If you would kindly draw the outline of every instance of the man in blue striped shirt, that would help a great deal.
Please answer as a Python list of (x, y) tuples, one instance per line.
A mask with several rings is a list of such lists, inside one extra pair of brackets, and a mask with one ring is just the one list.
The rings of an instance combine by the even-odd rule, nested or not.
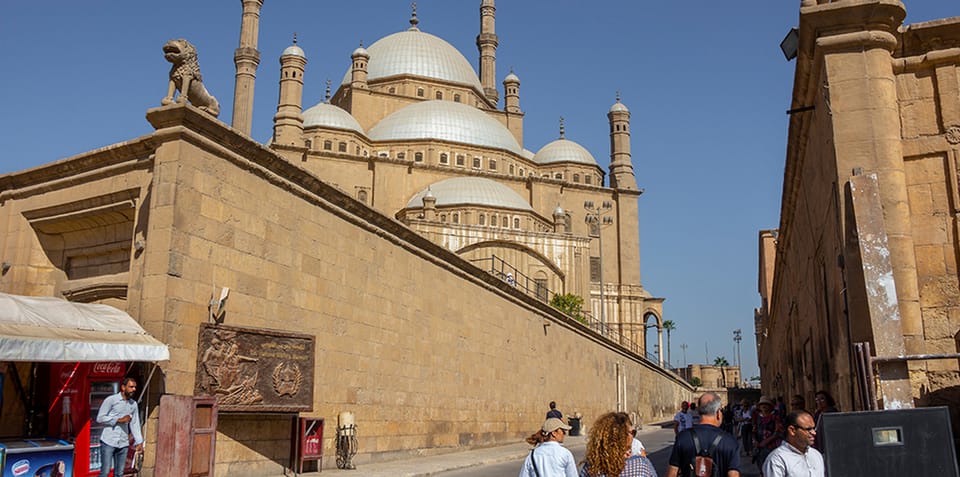
[(133, 434), (136, 451), (142, 450), (143, 442), (138, 406), (133, 396), (137, 388), (137, 381), (131, 377), (126, 377), (120, 387), (120, 393), (109, 396), (102, 402), (96, 419), (98, 423), (105, 424), (100, 437), (100, 450), (101, 464), (100, 477), (107, 477), (113, 468), (115, 477), (122, 475), (124, 468), (129, 447), (129, 434)]

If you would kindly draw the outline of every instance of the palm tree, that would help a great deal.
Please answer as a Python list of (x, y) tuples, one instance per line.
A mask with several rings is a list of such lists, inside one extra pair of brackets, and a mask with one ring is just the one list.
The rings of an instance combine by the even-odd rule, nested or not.
[(670, 342), (670, 332), (676, 329), (675, 321), (674, 323), (672, 320), (665, 320), (662, 325), (662, 327), (667, 333), (667, 358), (668, 368), (672, 368), (672, 362), (670, 356), (670, 349), (671, 351)]
[(730, 365), (725, 357), (719, 356), (714, 360), (714, 365), (720, 368), (722, 379), (722, 387), (726, 387), (725, 367)]

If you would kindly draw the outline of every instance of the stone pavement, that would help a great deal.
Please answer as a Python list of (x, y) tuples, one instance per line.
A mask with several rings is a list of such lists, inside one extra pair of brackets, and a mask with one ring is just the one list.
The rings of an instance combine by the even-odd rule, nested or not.
[[(343, 470), (335, 468), (326, 468), (320, 473), (300, 474), (333, 477), (421, 477), (464, 468), (494, 464), (510, 461), (522, 461), (530, 450), (530, 446), (525, 442), (521, 441), (514, 444), (427, 456), (377, 463), (366, 463), (353, 470)], [(586, 436), (567, 436), (563, 445), (576, 453), (576, 449), (582, 450), (586, 444)], [(760, 477), (760, 470), (749, 461), (749, 457), (740, 457), (743, 459), (741, 473), (745, 477)], [(654, 425), (648, 425), (638, 430), (638, 436), (651, 432), (658, 431), (661, 427)], [(288, 470), (285, 476), (292, 477), (295, 473)], [(660, 477), (664, 477), (666, 472), (661, 472)], [(325, 460), (336, 458), (325, 456)]]

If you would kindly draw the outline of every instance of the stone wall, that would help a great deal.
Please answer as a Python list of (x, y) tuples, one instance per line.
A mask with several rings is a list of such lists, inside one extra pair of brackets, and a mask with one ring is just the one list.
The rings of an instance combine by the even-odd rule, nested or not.
[[(333, 466), (335, 415), (346, 410), (356, 414), (359, 437), (358, 464), (427, 452), (441, 452), (520, 440), (540, 426), (548, 402), (554, 399), (565, 413), (582, 412), (585, 426), (603, 412), (621, 408), (645, 423), (670, 419), (679, 401), (692, 399), (692, 389), (676, 377), (524, 294), (393, 220), (378, 213), (189, 106), (171, 106), (149, 112), (156, 134), (110, 150), (119, 164), (148, 164), (149, 175), (135, 169), (113, 175), (86, 155), (46, 167), (47, 176), (31, 174), (6, 179), (0, 216), (6, 217), (4, 257), (13, 257), (16, 274), (0, 282), (3, 291), (50, 294), (45, 275), (27, 281), (32, 286), (13, 286), (18, 278), (32, 276), (30, 270), (55, 270), (23, 218), (22, 212), (105, 194), (104, 187), (140, 190), (134, 232), (145, 247), (131, 256), (127, 309), (147, 330), (170, 346), (171, 360), (162, 364), (165, 393), (193, 395), (197, 360), (197, 337), (200, 324), (206, 322), (211, 295), (226, 286), (231, 290), (224, 323), (234, 326), (293, 331), (317, 337), (313, 411), (301, 415), (326, 418), (325, 465)], [(224, 414), (220, 419), (217, 448), (217, 475), (243, 476), (279, 473), (289, 460), (290, 415)], [(44, 187), (44, 182), (68, 173), (75, 176), (52, 191)], [(144, 147), (154, 150), (146, 159), (130, 153)], [(107, 182), (83, 179), (89, 176), (110, 177)], [(156, 436), (148, 432), (148, 446), (155, 446)], [(37, 191), (28, 198), (20, 198), (28, 188)]]

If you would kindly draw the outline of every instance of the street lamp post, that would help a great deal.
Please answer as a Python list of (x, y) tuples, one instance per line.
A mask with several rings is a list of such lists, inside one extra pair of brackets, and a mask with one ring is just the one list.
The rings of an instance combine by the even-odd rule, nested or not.
[(686, 369), (687, 365), (687, 361), (685, 352), (688, 347), (689, 346), (685, 343), (684, 343), (680, 345), (680, 346), (683, 351), (683, 356), (684, 366)]
[(584, 208), (587, 212), (585, 219), (586, 223), (591, 226), (596, 226), (598, 240), (599, 260), (600, 300), (600, 310), (601, 334), (606, 335), (607, 331), (606, 329), (607, 325), (605, 309), (605, 298), (603, 274), (603, 259), (602, 228), (613, 223), (613, 218), (606, 215), (613, 211), (613, 207), (611, 201), (604, 201), (596, 207), (593, 201), (584, 201)]
[(741, 376), (743, 372), (742, 368), (740, 352), (740, 345), (742, 338), (741, 328), (740, 330), (739, 328), (733, 331), (734, 335), (734, 340), (737, 346), (737, 365), (740, 370)]

